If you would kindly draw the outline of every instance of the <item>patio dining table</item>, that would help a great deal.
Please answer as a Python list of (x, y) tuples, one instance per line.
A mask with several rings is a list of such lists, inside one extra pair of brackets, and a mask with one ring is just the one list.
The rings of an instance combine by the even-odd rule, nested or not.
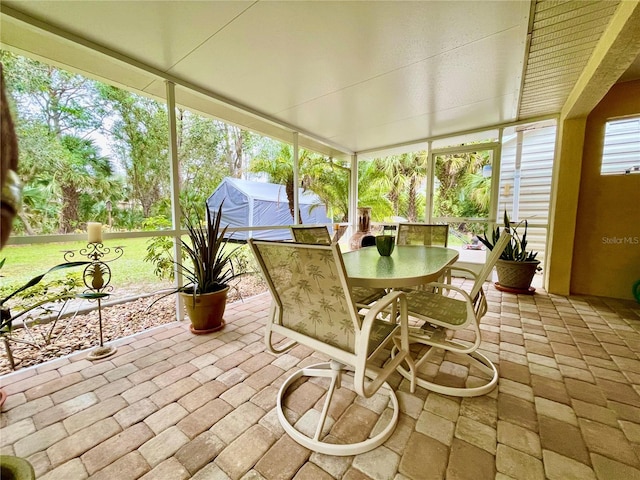
[(353, 286), (394, 289), (410, 287), (437, 280), (442, 274), (446, 267), (454, 263), (458, 258), (458, 251), (443, 247), (411, 245), (396, 246), (390, 257), (380, 256), (376, 247), (367, 247), (352, 251), (343, 253), (343, 260), (347, 274)]

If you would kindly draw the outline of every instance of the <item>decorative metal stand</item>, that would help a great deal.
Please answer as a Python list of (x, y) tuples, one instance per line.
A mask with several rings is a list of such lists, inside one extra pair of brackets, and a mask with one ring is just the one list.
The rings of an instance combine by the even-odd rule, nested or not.
[[(82, 293), (77, 295), (77, 297), (91, 301), (97, 301), (98, 308), (99, 330), (99, 345), (86, 357), (90, 360), (96, 360), (108, 357), (116, 353), (117, 349), (112, 346), (105, 346), (103, 342), (103, 338), (101, 304), (101, 300), (109, 296), (113, 288), (110, 284), (111, 278), (111, 270), (107, 264), (116, 260), (123, 255), (123, 248), (119, 246), (112, 249), (104, 246), (101, 242), (90, 242), (86, 248), (79, 249), (79, 255), (88, 258), (91, 262), (83, 272), (83, 281), (87, 289)], [(70, 261), (75, 255), (75, 251), (70, 250), (64, 253), (64, 257), (65, 261)]]

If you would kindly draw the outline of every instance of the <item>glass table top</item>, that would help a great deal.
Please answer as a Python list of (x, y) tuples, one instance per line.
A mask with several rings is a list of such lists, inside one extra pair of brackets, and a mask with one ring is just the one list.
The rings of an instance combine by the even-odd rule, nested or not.
[(444, 268), (457, 260), (459, 253), (455, 250), (441, 247), (419, 246), (396, 246), (390, 257), (384, 257), (379, 254), (376, 247), (367, 247), (344, 253), (343, 258), (347, 274), (353, 285), (383, 288), (396, 288), (413, 286), (437, 280)]

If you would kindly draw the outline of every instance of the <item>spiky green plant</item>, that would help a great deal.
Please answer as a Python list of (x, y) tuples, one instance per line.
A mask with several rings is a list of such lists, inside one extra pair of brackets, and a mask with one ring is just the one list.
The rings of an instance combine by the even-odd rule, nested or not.
[[(504, 231), (511, 234), (511, 239), (501, 255), (499, 259), (523, 262), (536, 260), (538, 252), (527, 251), (527, 234), (528, 224), (527, 220), (520, 221), (517, 225), (512, 226), (506, 210), (505, 210), (503, 219), (504, 225)], [(492, 230), (491, 239), (487, 238), (486, 233), (478, 238), (489, 250), (492, 250), (500, 238), (501, 228), (498, 226)], [(521, 235), (518, 229), (524, 224), (523, 232)]]
[(228, 227), (220, 228), (222, 213), (222, 203), (214, 215), (205, 206), (205, 226), (201, 225), (202, 221), (200, 215), (189, 215), (185, 216), (189, 240), (180, 239), (182, 250), (190, 261), (190, 265), (183, 262), (177, 263), (184, 276), (189, 281), (179, 290), (196, 294), (209, 293), (221, 290), (227, 287), (229, 281), (238, 276), (235, 272), (232, 260), (235, 256), (238, 247), (228, 249), (229, 240), (226, 235)]

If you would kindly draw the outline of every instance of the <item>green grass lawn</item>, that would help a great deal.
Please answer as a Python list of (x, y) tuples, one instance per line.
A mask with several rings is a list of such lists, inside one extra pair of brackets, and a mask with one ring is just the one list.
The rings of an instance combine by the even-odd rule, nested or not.
[[(4, 266), (1, 271), (0, 286), (15, 285), (21, 285), (34, 277), (43, 273), (57, 264), (64, 263), (63, 252), (67, 250), (76, 250), (76, 253), (72, 260), (84, 260), (77, 251), (87, 246), (85, 241), (28, 245), (6, 246), (0, 254), (0, 258), (6, 258)], [(154, 273), (154, 265), (143, 261), (146, 254), (146, 245), (149, 239), (145, 238), (134, 238), (130, 239), (121, 239), (105, 242), (105, 246), (112, 248), (120, 245), (124, 247), (124, 253), (122, 257), (109, 264), (112, 272), (111, 284), (116, 288), (120, 288), (135, 285), (150, 285), (157, 284), (160, 288), (160, 281)], [(51, 275), (52, 279), (56, 275), (64, 275), (68, 270), (62, 270)]]

